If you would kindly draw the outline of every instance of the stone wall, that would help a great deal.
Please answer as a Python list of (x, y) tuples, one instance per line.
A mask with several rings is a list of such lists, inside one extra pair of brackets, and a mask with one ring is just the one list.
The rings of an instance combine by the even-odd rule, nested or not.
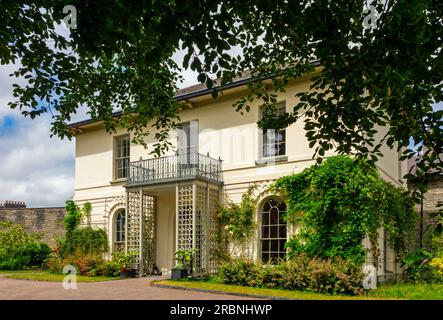
[(0, 221), (10, 221), (24, 225), (28, 232), (35, 232), (39, 231), (44, 233), (44, 241), (50, 245), (54, 245), (56, 237), (64, 235), (64, 231), (63, 220), (66, 215), (66, 212), (64, 208), (21, 208), (19, 209), (0, 209)]
[(443, 177), (440, 178), (432, 181), (428, 183), (428, 190), (425, 195), (423, 204), (424, 212), (433, 212), (438, 210), (437, 205), (438, 201), (443, 202)]
[[(423, 243), (425, 247), (429, 249), (430, 244), (430, 240), (435, 226), (439, 221), (433, 218), (431, 214), (436, 212), (443, 208), (438, 208), (437, 206), (438, 202), (443, 202), (443, 177), (441, 177), (428, 182), (428, 191), (425, 193), (423, 201)], [(419, 246), (420, 230), (420, 225), (421, 224), (417, 223), (417, 233), (416, 238), (413, 244), (414, 248)], [(421, 206), (418, 203), (415, 208), (418, 215), (420, 215)], [(411, 190), (414, 186), (410, 184), (409, 189)]]

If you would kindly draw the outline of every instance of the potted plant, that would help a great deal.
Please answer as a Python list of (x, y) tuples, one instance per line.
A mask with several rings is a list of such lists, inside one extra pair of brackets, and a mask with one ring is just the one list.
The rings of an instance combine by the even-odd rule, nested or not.
[(192, 259), (196, 251), (196, 249), (181, 249), (183, 250), (178, 250), (175, 252), (175, 256), (174, 258), (177, 262), (174, 268), (172, 268), (171, 273), (171, 278), (172, 280), (176, 280), (184, 278), (188, 276), (188, 272), (190, 268)]
[(123, 278), (135, 278), (137, 273), (135, 269), (130, 266), (133, 261), (133, 254), (129, 254), (127, 255), (122, 252), (118, 252), (114, 253), (114, 260), (118, 263), (120, 272), (120, 277)]

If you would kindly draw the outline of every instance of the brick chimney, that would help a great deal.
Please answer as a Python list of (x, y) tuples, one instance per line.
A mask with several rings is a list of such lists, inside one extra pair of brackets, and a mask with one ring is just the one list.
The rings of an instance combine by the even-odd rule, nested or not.
[(4, 204), (0, 204), (0, 208), (9, 209), (26, 208), (26, 203), (21, 201), (14, 201), (7, 200)]

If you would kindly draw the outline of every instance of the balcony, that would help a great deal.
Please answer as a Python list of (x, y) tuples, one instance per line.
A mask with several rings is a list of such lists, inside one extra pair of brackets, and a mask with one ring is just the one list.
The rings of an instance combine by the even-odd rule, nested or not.
[(199, 179), (218, 184), (222, 184), (222, 179), (221, 160), (212, 158), (208, 155), (204, 155), (197, 152), (181, 152), (174, 155), (136, 161), (129, 164), (129, 174), (127, 187), (137, 186), (141, 186), (175, 182), (188, 180)]

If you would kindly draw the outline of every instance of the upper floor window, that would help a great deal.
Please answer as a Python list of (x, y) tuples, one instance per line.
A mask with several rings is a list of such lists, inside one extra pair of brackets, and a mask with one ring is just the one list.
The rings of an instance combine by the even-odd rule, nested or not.
[(177, 145), (178, 147), (179, 161), (182, 168), (190, 166), (192, 167), (197, 164), (199, 147), (198, 148), (199, 130), (199, 124), (198, 120), (193, 120), (188, 122), (182, 123), (178, 132), (178, 138)]
[(120, 179), (127, 178), (129, 175), (130, 150), (130, 135), (125, 135), (123, 136), (119, 136), (115, 138), (114, 145), (114, 157), (115, 179)]
[[(286, 154), (286, 130), (284, 129), (280, 130), (268, 129), (262, 131), (262, 140), (261, 157), (265, 158), (269, 157), (282, 156)], [(275, 114), (279, 115), (286, 112), (286, 106), (285, 102), (277, 103), (276, 107)], [(261, 112), (261, 116), (263, 119), (264, 113), (263, 108)]]

